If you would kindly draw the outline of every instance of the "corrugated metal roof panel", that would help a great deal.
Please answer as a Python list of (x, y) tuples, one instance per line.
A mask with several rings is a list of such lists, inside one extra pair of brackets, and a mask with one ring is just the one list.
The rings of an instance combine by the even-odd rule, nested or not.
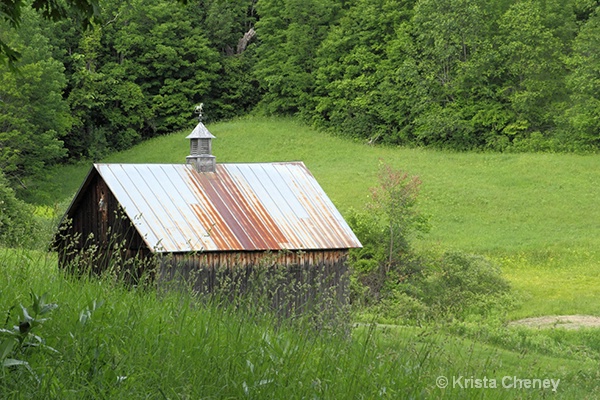
[(183, 164), (95, 164), (96, 169), (113, 193), (149, 247), (158, 252), (178, 252), (201, 251), (332, 249), (361, 247), (360, 243), (338, 211), (302, 162), (288, 163), (218, 164), (215, 173), (198, 173), (191, 166)]

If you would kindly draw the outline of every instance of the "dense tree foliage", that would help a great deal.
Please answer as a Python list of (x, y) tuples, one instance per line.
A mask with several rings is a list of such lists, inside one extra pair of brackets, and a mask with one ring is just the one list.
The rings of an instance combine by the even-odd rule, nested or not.
[[(247, 20), (238, 15), (250, 8), (253, 3), (243, 2), (231, 3), (219, 0), (183, 5), (162, 0), (123, 2), (107, 0), (104, 4), (104, 23), (70, 38), (64, 36), (62, 27), (56, 27), (54, 36), (65, 41), (72, 40), (68, 52), (63, 56), (70, 82), (67, 98), (76, 118), (77, 133), (68, 137), (65, 143), (72, 157), (98, 157), (108, 150), (118, 150), (126, 148), (145, 138), (174, 131), (190, 125), (193, 106), (201, 101), (207, 104), (207, 114), (213, 118), (230, 117), (247, 110), (249, 97), (236, 97), (236, 93), (248, 93), (249, 82), (243, 67), (245, 62), (243, 54), (232, 54), (231, 50), (243, 36)], [(239, 19), (239, 26), (233, 22), (216, 27), (215, 14), (220, 14), (232, 21)], [(207, 25), (218, 29), (207, 31)], [(223, 103), (221, 96), (229, 101)]]
[(96, 159), (111, 151), (124, 149), (146, 138), (175, 131), (193, 124), (192, 115), (195, 103), (205, 102), (209, 119), (227, 118), (246, 112), (259, 101), (257, 84), (252, 74), (255, 12), (253, 0), (211, 0), (191, 2), (162, 0), (122, 2), (108, 0), (101, 2), (101, 15), (85, 27), (78, 23), (81, 14), (77, 11), (52, 24), (30, 9), (23, 8), (18, 27), (0, 25), (0, 39), (22, 56), (12, 64), (4, 63), (0, 72), (2, 108), (0, 131), (0, 166), (13, 183), (40, 172), (43, 167), (58, 161), (85, 157)]
[(399, 0), (358, 0), (355, 5), (347, 10), (337, 25), (330, 29), (327, 37), (318, 50), (318, 69), (316, 73), (315, 101), (316, 105), (313, 116), (316, 123), (335, 129), (349, 135), (367, 135), (374, 137), (388, 133), (391, 126), (386, 110), (379, 107), (380, 103), (390, 100), (383, 85), (387, 77), (381, 75), (381, 64), (386, 58), (386, 45), (395, 35), (395, 30), (408, 20), (410, 8), (407, 1)]
[[(0, 11), (0, 47), (21, 53), (21, 60), (0, 66), (0, 166), (14, 188), (25, 187), (27, 176), (40, 173), (48, 164), (71, 159), (100, 157), (110, 151), (124, 149), (146, 138), (191, 127), (193, 105), (203, 101), (209, 120), (229, 118), (254, 110), (274, 114), (298, 115), (316, 126), (372, 143), (419, 145), (464, 150), (527, 151), (597, 150), (600, 145), (600, 2), (596, 0), (196, 0), (101, 1), (77, 0), (47, 4), (60, 8), (50, 16), (40, 0), (31, 7), (24, 2), (3, 2)], [(79, 22), (88, 21), (86, 30)]]
[(600, 8), (597, 8), (583, 24), (579, 33), (573, 44), (573, 53), (569, 59), (570, 72), (567, 76), (566, 82), (571, 94), (568, 109), (566, 113), (566, 118), (568, 122), (568, 129), (573, 140), (577, 140), (597, 148), (600, 143), (600, 21)]
[[(99, 5), (98, 0), (66, 0), (62, 1), (46, 0), (35, 0), (31, 1), (17, 0), (0, 0), (0, 23), (4, 23), (13, 28), (18, 28), (27, 14), (30, 8), (39, 11), (40, 15), (46, 19), (55, 21), (68, 18), (69, 14), (79, 22), (83, 26), (87, 26), (93, 18), (99, 16)], [(19, 60), (21, 53), (7, 41), (3, 38), (0, 38), (0, 62), (6, 62), (11, 69), (15, 67), (15, 63)]]
[(559, 2), (466, 0), (420, 0), (413, 2), (384, 0), (375, 2), (357, 1), (332, 28), (319, 50), (321, 65), (317, 75), (318, 106), (312, 111), (313, 122), (373, 141), (447, 147), (464, 150), (489, 148), (499, 150), (514, 148), (555, 133), (557, 125), (556, 116), (562, 113), (567, 95), (564, 56), (569, 52), (576, 28), (574, 9)]
[(518, 0), (493, 1), (489, 0), (356, 0), (333, 5), (323, 1), (311, 3), (310, 10), (320, 10), (312, 15), (301, 10), (293, 0), (260, 0), (258, 4), (259, 20), (257, 27), (259, 42), (255, 72), (264, 92), (261, 103), (266, 112), (299, 114), (316, 125), (344, 134), (374, 142), (431, 146), (463, 150), (488, 149), (503, 151), (597, 149), (597, 72), (595, 68), (594, 36), (596, 28), (598, 1)]
[(7, 65), (0, 65), (0, 167), (13, 186), (21, 188), (25, 187), (23, 180), (26, 176), (43, 174), (45, 166), (61, 159), (65, 154), (61, 140), (69, 131), (72, 121), (67, 103), (61, 95), (66, 83), (63, 65), (51, 57), (51, 50), (47, 38), (43, 36), (37, 24), (39, 19), (36, 15), (28, 12), (23, 28), (17, 33), (13, 28), (0, 26), (0, 37), (5, 39), (8, 44), (21, 53), (21, 58), (16, 63), (19, 72), (12, 71)]
[(333, 0), (262, 0), (257, 3), (260, 20), (257, 24), (261, 44), (257, 51), (258, 59), (255, 69), (255, 73), (264, 91), (262, 104), (269, 113), (293, 114), (305, 109), (312, 103), (311, 99), (314, 93), (316, 64), (318, 59), (316, 53), (319, 46), (326, 34), (330, 23), (336, 19), (337, 2)]

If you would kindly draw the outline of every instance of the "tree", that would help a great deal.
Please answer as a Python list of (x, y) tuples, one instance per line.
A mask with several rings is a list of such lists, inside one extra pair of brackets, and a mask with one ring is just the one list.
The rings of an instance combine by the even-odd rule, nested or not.
[(24, 244), (28, 241), (32, 242), (32, 238), (36, 233), (36, 225), (32, 215), (32, 207), (17, 198), (14, 191), (0, 168), (0, 244), (7, 246), (19, 246)]
[(485, 0), (419, 0), (415, 6), (415, 13), (405, 32), (399, 31), (398, 44), (393, 45), (408, 56), (401, 71), (404, 76), (399, 76), (398, 80), (406, 79), (410, 85), (409, 90), (415, 97), (410, 110), (414, 127), (412, 134), (416, 141), (423, 144), (464, 150), (485, 146), (488, 127), (480, 127), (474, 120), (489, 103), (494, 101), (492, 92), (494, 85), (495, 52), (490, 43), (493, 30), (491, 23), (494, 19)]
[(381, 0), (377, 1), (359, 0), (346, 11), (336, 25), (332, 27), (318, 50), (315, 89), (315, 111), (312, 118), (319, 126), (332, 127), (348, 135), (369, 138), (372, 142), (380, 138), (385, 140), (390, 128), (384, 115), (389, 112), (388, 103), (390, 93), (382, 93), (380, 85), (391, 71), (381, 69), (381, 65), (386, 59), (386, 46), (395, 35), (397, 27), (409, 18), (413, 1), (395, 0)]
[(499, 33), (497, 37), (497, 47), (502, 60), (500, 71), (502, 75), (502, 86), (500, 93), (502, 100), (509, 104), (509, 108), (514, 116), (509, 124), (503, 130), (506, 135), (512, 138), (525, 139), (533, 133), (547, 132), (555, 126), (555, 116), (562, 114), (561, 103), (565, 100), (566, 94), (564, 77), (566, 70), (562, 58), (562, 44), (550, 28), (545, 26), (542, 11), (538, 3), (530, 0), (519, 0), (510, 6), (499, 22)]
[(105, 27), (110, 53), (105, 56), (104, 65), (98, 70), (108, 76), (117, 69), (126, 80), (139, 86), (152, 113), (147, 135), (169, 133), (189, 125), (191, 113), (194, 105), (202, 101), (210, 108), (210, 102), (206, 98), (209, 94), (213, 83), (218, 79), (217, 72), (219, 68), (219, 53), (211, 48), (202, 25), (194, 13), (196, 9), (193, 4), (183, 7), (174, 7), (168, 2), (158, 0), (148, 1), (137, 0), (130, 3), (117, 3), (113, 23)]
[(571, 71), (567, 78), (567, 84), (570, 91), (570, 106), (566, 114), (568, 126), (571, 130), (574, 139), (596, 147), (600, 145), (600, 55), (597, 51), (600, 47), (600, 6), (589, 18), (581, 28), (574, 44), (573, 54), (568, 61)]
[(0, 166), (13, 186), (23, 189), (26, 187), (25, 178), (34, 175), (42, 175), (47, 165), (54, 163), (65, 155), (61, 139), (69, 130), (71, 123), (68, 106), (61, 96), (66, 82), (63, 74), (64, 66), (50, 56), (50, 47), (48, 41), (41, 33), (38, 16), (31, 11), (22, 17), (22, 26), (18, 33), (12, 28), (0, 28), (0, 37), (10, 37), (9, 45), (19, 50), (22, 55), (19, 61), (14, 65), (18, 68), (18, 73), (5, 65), (0, 67)]
[(97, 159), (110, 150), (123, 150), (140, 141), (152, 115), (151, 107), (140, 86), (130, 79), (122, 65), (114, 62), (108, 62), (101, 64), (104, 53), (102, 42), (104, 28), (95, 24), (92, 29), (83, 32), (77, 48), (68, 59), (72, 70), (70, 76), (70, 86), (67, 99), (75, 120), (72, 133), (65, 138), (65, 145), (69, 150), (69, 155), (74, 158), (87, 157)]
[(378, 185), (371, 189), (371, 200), (368, 207), (377, 217), (384, 228), (383, 235), (385, 239), (386, 259), (383, 264), (385, 273), (394, 270), (405, 274), (409, 271), (401, 271), (403, 262), (410, 251), (410, 239), (413, 234), (419, 232), (426, 232), (429, 228), (428, 219), (416, 209), (417, 200), (421, 181), (417, 176), (411, 176), (406, 172), (395, 169), (389, 165), (381, 162), (378, 175)]
[(217, 73), (220, 78), (215, 80), (211, 90), (210, 99), (210, 119), (216, 119), (229, 118), (244, 114), (253, 108), (260, 100), (261, 93), (258, 82), (252, 71), (256, 62), (256, 36), (255, 25), (258, 18), (256, 10), (256, 0), (211, 0), (206, 3), (206, 15), (203, 22), (206, 34), (212, 48), (219, 50), (220, 54), (219, 61), (220, 67)]
[(259, 44), (257, 51), (258, 60), (254, 71), (264, 93), (261, 104), (268, 113), (293, 114), (309, 106), (315, 85), (314, 74), (316, 67), (316, 51), (328, 30), (328, 26), (336, 20), (338, 7), (335, 1), (329, 0), (258, 0), (257, 7), (259, 18), (256, 27)]
[[(56, 21), (66, 19), (70, 16), (75, 15), (82, 25), (87, 26), (92, 19), (99, 16), (99, 0), (66, 0), (60, 2), (51, 0), (34, 0), (30, 2), (22, 0), (0, 0), (0, 19), (8, 23), (11, 28), (18, 28), (24, 20), (23, 16), (29, 7), (40, 12), (45, 19)], [(14, 68), (21, 55), (19, 51), (4, 40), (0, 38), (0, 62), (6, 63), (10, 68)]]
[(210, 118), (215, 120), (243, 115), (253, 109), (259, 102), (261, 98), (261, 94), (258, 81), (251, 72), (256, 62), (256, 47), (253, 45), (241, 54), (225, 55), (221, 57), (220, 68), (216, 73), (221, 78), (214, 81), (210, 93), (211, 105)]
[(417, 276), (423, 265), (411, 247), (413, 238), (418, 234), (427, 232), (429, 228), (428, 218), (417, 209), (417, 200), (421, 182), (419, 178), (380, 162), (377, 185), (371, 189), (370, 201), (366, 205), (365, 212), (355, 211), (350, 213), (348, 222), (361, 241), (363, 247), (350, 252), (349, 260), (354, 272), (353, 277), (353, 290), (357, 292), (359, 298), (369, 291), (365, 299), (369, 303), (374, 299), (379, 299), (399, 284), (405, 283)]
[(214, 110), (220, 106), (211, 96), (222, 96), (214, 87), (237, 79), (221, 77), (217, 74), (222, 68), (219, 52), (210, 47), (203, 24), (206, 13), (196, 2), (183, 5), (164, 0), (122, 2), (107, 0), (103, 3), (102, 24), (92, 23), (89, 30), (72, 32), (58, 25), (53, 34), (55, 42), (69, 50), (61, 57), (67, 68), (69, 84), (65, 92), (75, 118), (74, 128), (65, 140), (70, 156), (75, 158), (86, 157), (98, 158), (109, 151), (125, 149), (142, 140), (160, 134), (169, 133), (190, 126), (194, 104), (202, 102), (206, 103), (209, 117), (222, 117), (224, 113)]
[(74, 117), (73, 129), (63, 138), (70, 157), (96, 159), (111, 151), (124, 149), (147, 138), (189, 127), (193, 117), (192, 112), (195, 104), (202, 102), (206, 105), (207, 117), (212, 120), (231, 117), (247, 111), (258, 102), (260, 91), (251, 71), (256, 58), (253, 39), (249, 33), (255, 21), (254, 0), (201, 0), (175, 3), (171, 0), (129, 1), (104, 0), (102, 4), (101, 22), (92, 22), (86, 30), (68, 21), (55, 22), (47, 31), (56, 50), (53, 54), (64, 63), (68, 84), (64, 92)]
[(202, 22), (206, 32), (207, 37), (215, 49), (219, 50), (223, 54), (228, 56), (239, 55), (244, 51), (250, 40), (252, 40), (255, 34), (254, 27), (257, 20), (256, 5), (257, 0), (209, 0), (204, 2), (206, 14)]

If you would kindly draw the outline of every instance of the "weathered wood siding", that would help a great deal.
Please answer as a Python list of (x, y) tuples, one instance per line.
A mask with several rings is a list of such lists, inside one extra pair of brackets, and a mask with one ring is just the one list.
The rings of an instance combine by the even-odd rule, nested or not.
[(269, 306), (288, 315), (299, 311), (303, 312), (316, 306), (322, 308), (325, 303), (335, 303), (335, 307), (346, 304), (348, 291), (347, 250), (321, 250), (323, 251), (271, 252), (211, 252), (195, 254), (171, 254), (162, 256), (158, 277), (165, 285), (172, 284), (184, 285), (188, 288), (202, 294), (219, 293), (226, 295), (246, 294), (252, 296), (261, 295), (269, 302)]
[(252, 251), (209, 252), (193, 253), (173, 253), (165, 256), (165, 260), (183, 270), (196, 269), (203, 267), (224, 267), (231, 268), (243, 266), (252, 266), (265, 264), (286, 266), (297, 265), (304, 265), (311, 266), (335, 263), (340, 260), (345, 260), (348, 254), (348, 250), (314, 250), (310, 251), (284, 251), (274, 252)]
[[(118, 202), (105, 183), (99, 175), (94, 175), (88, 189), (74, 206), (61, 227), (57, 236), (56, 247), (59, 254), (59, 266), (65, 267), (76, 260), (87, 256), (97, 272), (107, 268), (118, 250), (120, 259), (145, 258), (151, 253), (129, 219), (120, 207)], [(88, 255), (84, 254), (83, 250), (88, 250)]]

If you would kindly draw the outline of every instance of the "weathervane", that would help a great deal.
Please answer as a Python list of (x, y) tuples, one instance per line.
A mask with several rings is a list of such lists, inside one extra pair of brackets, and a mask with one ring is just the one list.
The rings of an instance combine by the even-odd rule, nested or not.
[(201, 103), (195, 107), (195, 111), (194, 111), (198, 116), (199, 123), (200, 122), (202, 122), (203, 116), (203, 103)]

